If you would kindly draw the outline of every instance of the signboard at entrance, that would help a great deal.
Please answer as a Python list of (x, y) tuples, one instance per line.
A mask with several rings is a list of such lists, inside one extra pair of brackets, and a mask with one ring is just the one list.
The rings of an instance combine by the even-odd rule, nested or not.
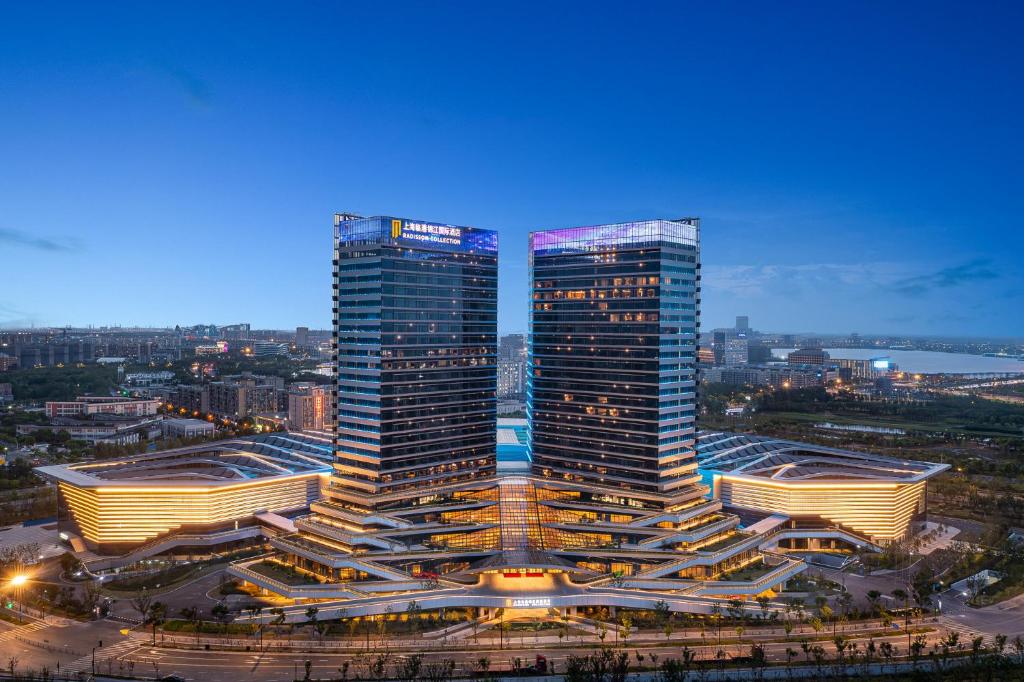
[(551, 606), (551, 598), (518, 598), (509, 600), (507, 606), (511, 608), (545, 608)]

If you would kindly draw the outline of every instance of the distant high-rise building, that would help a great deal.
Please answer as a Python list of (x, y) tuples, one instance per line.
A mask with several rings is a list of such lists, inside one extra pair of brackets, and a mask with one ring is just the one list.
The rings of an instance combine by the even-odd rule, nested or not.
[(299, 348), (304, 348), (308, 346), (309, 341), (308, 337), (309, 333), (308, 327), (297, 327), (295, 334), (295, 345)]
[(498, 373), (497, 394), (499, 398), (521, 398), (525, 395), (526, 387), (527, 353), (526, 335), (522, 334), (511, 334), (500, 337), (498, 353)]
[(735, 366), (747, 364), (748, 360), (748, 342), (745, 336), (737, 336), (726, 339), (723, 354), (723, 364), (726, 366)]
[(749, 331), (749, 317), (745, 315), (741, 316), (736, 317), (735, 327), (738, 332), (745, 332)]
[(251, 337), (251, 327), (249, 323), (242, 323), (221, 327), (222, 338), (229, 341), (248, 341)]
[(527, 353), (527, 339), (526, 335), (519, 333), (502, 335), (499, 340), (498, 355), (498, 360), (525, 360)]
[(758, 341), (752, 341), (748, 339), (747, 352), (747, 364), (760, 364), (767, 363), (772, 361), (772, 355), (771, 348)]
[(328, 388), (307, 382), (292, 384), (289, 388), (287, 396), (288, 429), (298, 431), (321, 431), (332, 422), (331, 415), (331, 394)]

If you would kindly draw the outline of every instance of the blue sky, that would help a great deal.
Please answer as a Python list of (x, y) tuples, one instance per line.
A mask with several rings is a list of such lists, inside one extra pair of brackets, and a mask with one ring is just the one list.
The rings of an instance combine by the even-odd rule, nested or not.
[(491, 228), (501, 231), (501, 329), (526, 328), (526, 234), (533, 229), (653, 217), (702, 216), (705, 278), (704, 327), (716, 327), (746, 313), (758, 329), (1024, 336), (1021, 216), (1024, 212), (1022, 49), (1017, 36), (1024, 14), (1021, 3), (503, 3), (251, 3), (6, 3), (0, 7), (0, 324), (159, 324), (248, 321), (259, 327), (328, 326), (331, 223), (334, 211), (395, 215)]

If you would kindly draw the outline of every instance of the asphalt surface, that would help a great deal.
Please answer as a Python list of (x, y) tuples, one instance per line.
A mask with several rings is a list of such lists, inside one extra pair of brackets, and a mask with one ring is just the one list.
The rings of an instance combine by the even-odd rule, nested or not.
[[(258, 652), (258, 641), (253, 641), (254, 651), (203, 651), (154, 647), (145, 640), (124, 635), (120, 631), (135, 625), (108, 619), (92, 622), (57, 625), (38, 621), (17, 628), (0, 620), (0, 647), (5, 659), (16, 656), (19, 670), (47, 668), (53, 672), (92, 672), (94, 647), (97, 674), (159, 676), (177, 673), (189, 680), (275, 682), (302, 678), (306, 660), (311, 661), (313, 677), (338, 677), (343, 663), (349, 662), (349, 678), (365, 670), (367, 654)], [(942, 629), (928, 635), (929, 644), (944, 637), (947, 629), (960, 633), (966, 645), (975, 634), (983, 635), (989, 644), (997, 633), (1024, 636), (1024, 596), (997, 606), (977, 610), (965, 605), (960, 597), (948, 592), (935, 599), (942, 602), (942, 614), (935, 620), (925, 624)], [(492, 671), (511, 670), (516, 657), (528, 666), (540, 650), (559, 672), (564, 669), (568, 655), (594, 651), (592, 646), (558, 648), (533, 642), (533, 634), (521, 638), (513, 634), (505, 649), (492, 650), (472, 649), (457, 651), (436, 641), (428, 642), (435, 650), (424, 652), (425, 660), (453, 659), (460, 670), (473, 671), (480, 657), (489, 657)], [(172, 617), (184, 605), (195, 605), (206, 611), (216, 603), (220, 574), (214, 572), (156, 597), (170, 604)], [(873, 575), (865, 577), (845, 574), (845, 583), (857, 602), (866, 604), (865, 592), (873, 589), (886, 594), (903, 585), (897, 576)], [(651, 652), (661, 659), (678, 656), (683, 637), (694, 637), (694, 631), (673, 633), (671, 646), (665, 646), (661, 637), (628, 646), (634, 666), (637, 651), (650, 663)], [(765, 644), (769, 660), (786, 661), (786, 648), (796, 650), (795, 664), (805, 660), (798, 641), (803, 633), (793, 632), (791, 641)], [(887, 637), (875, 638), (876, 645), (890, 640), (900, 653), (907, 651), (907, 635), (900, 630)], [(713, 644), (718, 634), (707, 631), (708, 647), (696, 647), (702, 659), (713, 661), (717, 647)], [(113, 613), (137, 620), (138, 616), (128, 599), (115, 603)], [(727, 644), (722, 647), (728, 657), (749, 654), (749, 642), (743, 645)], [(824, 576), (841, 583), (844, 575), (822, 568)], [(722, 637), (735, 638), (735, 632), (724, 627)], [(392, 654), (392, 661), (409, 652), (399, 651)], [(834, 646), (829, 642), (818, 643), (831, 652)], [(614, 637), (610, 631), (606, 644), (614, 644)]]
[[(279, 682), (303, 677), (305, 660), (311, 661), (313, 677), (337, 677), (339, 669), (348, 661), (350, 678), (365, 670), (368, 659), (383, 649), (379, 644), (372, 646), (370, 654), (260, 652), (254, 639), (252, 651), (208, 651), (154, 647), (144, 639), (126, 637), (118, 631), (128, 625), (108, 620), (58, 627), (37, 623), (0, 632), (0, 648), (18, 658), (18, 669), (39, 669), (44, 666), (54, 672), (93, 672), (93, 647), (95, 647), (96, 674), (160, 676), (176, 673), (188, 679), (216, 682), (246, 679), (261, 682)], [(593, 646), (552, 648), (531, 644), (532, 634), (524, 637), (512, 636), (504, 649), (451, 650), (432, 642), (434, 650), (424, 652), (425, 662), (452, 659), (460, 670), (473, 671), (480, 657), (490, 658), (492, 671), (512, 670), (516, 657), (526, 666), (533, 662), (538, 651), (543, 652), (556, 671), (563, 670), (568, 655), (593, 652)], [(675, 633), (667, 646), (662, 638), (628, 645), (635, 666), (637, 651), (650, 663), (652, 653), (662, 659), (679, 655), (683, 633)], [(770, 661), (785, 661), (787, 647), (797, 651), (796, 663), (804, 659), (795, 632), (790, 641), (764, 644)], [(707, 646), (693, 647), (702, 659), (715, 660), (717, 633), (708, 631)], [(727, 643), (721, 647), (727, 657), (748, 655), (751, 638), (743, 644)], [(901, 652), (906, 650), (907, 636), (895, 630), (892, 635), (875, 638), (875, 644), (890, 640)], [(937, 632), (928, 635), (929, 641), (938, 641), (945, 633)], [(724, 627), (722, 637), (735, 637), (735, 633)], [(409, 652), (392, 652), (392, 662)], [(833, 644), (821, 641), (820, 645), (832, 652)], [(12, 637), (18, 634), (33, 644)], [(614, 644), (610, 635), (605, 643)]]

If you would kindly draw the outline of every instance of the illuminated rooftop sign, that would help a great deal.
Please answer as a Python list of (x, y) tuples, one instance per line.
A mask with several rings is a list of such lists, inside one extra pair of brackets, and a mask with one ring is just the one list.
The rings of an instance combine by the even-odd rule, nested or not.
[(430, 247), (445, 251), (466, 252), (464, 253), (485, 252), (497, 253), (498, 232), (483, 229), (445, 224), (389, 217), (373, 217), (339, 221), (335, 228), (335, 235), (341, 244), (376, 244), (387, 243), (415, 247)]

